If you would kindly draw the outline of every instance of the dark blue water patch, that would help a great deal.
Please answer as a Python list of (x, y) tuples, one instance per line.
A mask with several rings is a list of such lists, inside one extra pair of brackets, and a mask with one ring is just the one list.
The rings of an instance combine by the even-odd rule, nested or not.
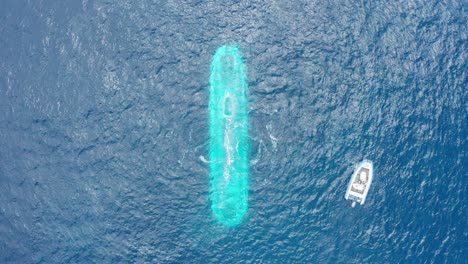
[[(466, 17), (461, 3), (432, 1), (355, 3), (304, 1), (268, 3), (260, 2), (235, 2), (219, 4), (198, 1), (125, 3), (120, 1), (50, 2), (3, 1), (0, 15), (0, 187), (0, 262), (24, 263), (105, 262), (138, 262), (179, 263), (220, 262), (241, 263), (250, 261), (302, 263), (313, 262), (337, 263), (352, 262), (462, 263), (467, 257), (464, 237), (467, 187), (463, 177), (466, 170), (466, 67)], [(207, 162), (209, 65), (216, 48), (225, 44), (237, 44), (243, 49), (249, 82), (252, 152), (249, 211), (242, 226), (227, 229), (217, 225), (210, 213), (208, 166)], [(375, 165), (375, 178), (365, 205), (352, 209), (343, 198), (353, 165), (364, 158), (371, 159)]]

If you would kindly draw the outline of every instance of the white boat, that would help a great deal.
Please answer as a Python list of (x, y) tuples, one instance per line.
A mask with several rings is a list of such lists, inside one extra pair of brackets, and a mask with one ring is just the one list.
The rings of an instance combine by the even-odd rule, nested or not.
[(345, 196), (345, 199), (353, 201), (352, 206), (353, 208), (356, 203), (364, 204), (367, 195), (373, 178), (373, 166), (372, 162), (368, 160), (365, 160), (358, 164), (349, 182)]

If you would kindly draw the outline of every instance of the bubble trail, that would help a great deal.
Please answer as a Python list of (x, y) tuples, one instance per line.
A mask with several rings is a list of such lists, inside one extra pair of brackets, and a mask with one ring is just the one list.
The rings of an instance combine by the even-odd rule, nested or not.
[(247, 94), (248, 84), (247, 86), (246, 72), (239, 49), (233, 46), (221, 46), (213, 57), (211, 68), (209, 96), (210, 140), (209, 150), (211, 190), (210, 188), (211, 206), (215, 219), (226, 226), (236, 226), (241, 222), (248, 209), (249, 156), (248, 127), (248, 116), (247, 107), (248, 103)]

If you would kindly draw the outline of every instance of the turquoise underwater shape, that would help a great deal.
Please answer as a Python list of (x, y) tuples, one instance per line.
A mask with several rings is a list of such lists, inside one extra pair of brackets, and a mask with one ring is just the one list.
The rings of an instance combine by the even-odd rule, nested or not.
[(210, 171), (210, 185), (211, 209), (216, 220), (226, 226), (235, 226), (241, 223), (248, 210), (249, 157), (248, 116), (248, 87), (245, 67), (239, 49), (234, 46), (222, 46), (217, 51), (212, 60), (211, 67), (209, 98), (209, 115), (210, 121), (209, 125), (210, 139), (209, 149)]

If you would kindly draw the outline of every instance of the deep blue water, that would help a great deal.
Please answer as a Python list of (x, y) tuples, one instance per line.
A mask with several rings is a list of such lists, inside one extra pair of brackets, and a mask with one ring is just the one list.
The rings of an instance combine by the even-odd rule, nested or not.
[[(467, 263), (467, 102), (467, 12), (461, 1), (228, 1), (224, 3), (197, 1), (39, 1), (3, 0), (0, 7), (0, 263), (245, 263), (249, 261), (264, 263)], [(207, 155), (209, 66), (215, 50), (223, 44), (236, 44), (242, 49), (249, 79), (250, 121), (252, 143), (249, 212), (243, 223), (235, 228), (224, 228), (213, 220), (210, 209)], [(375, 177), (366, 203), (353, 209), (343, 197), (354, 164), (364, 158), (371, 159), (375, 167)]]

